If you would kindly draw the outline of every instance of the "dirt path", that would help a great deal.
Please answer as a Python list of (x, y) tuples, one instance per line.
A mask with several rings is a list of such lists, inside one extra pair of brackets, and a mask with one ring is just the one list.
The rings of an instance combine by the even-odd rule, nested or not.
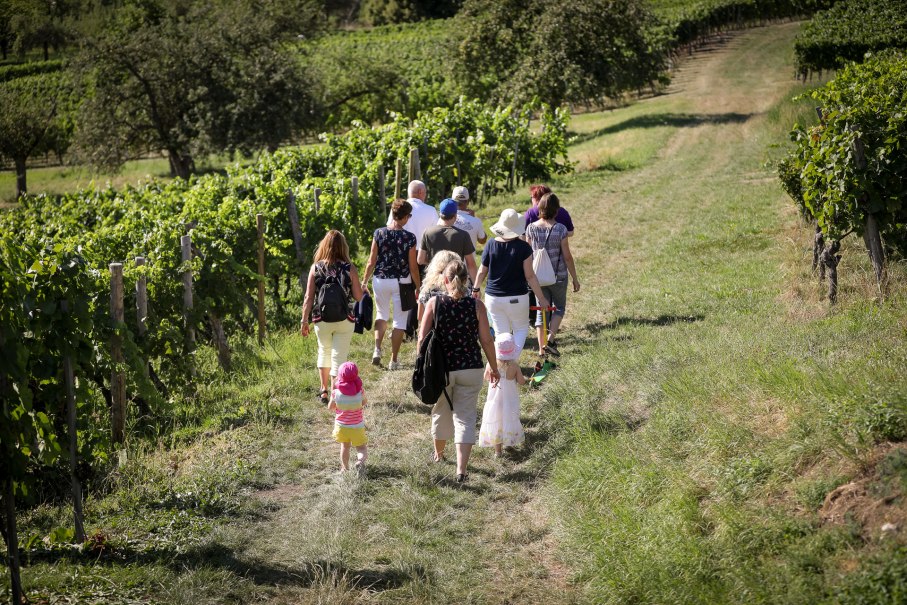
[[(549, 518), (545, 484), (547, 461), (540, 453), (548, 438), (536, 420), (544, 391), (523, 398), (528, 447), (500, 463), (478, 448), (471, 462), (471, 478), (464, 488), (455, 484), (453, 464), (430, 464), (429, 415), (408, 391), (411, 364), (405, 370), (392, 372), (366, 367), (363, 380), (370, 402), (367, 419), (371, 449), (367, 481), (337, 474), (337, 450), (330, 438), (331, 415), (312, 400), (305, 404), (295, 428), (272, 443), (268, 472), (278, 479), (276, 487), (255, 494), (265, 504), (263, 517), (218, 529), (217, 540), (230, 548), (258, 583), (271, 587), (261, 598), (274, 603), (416, 602), (421, 603), (565, 603), (583, 600), (581, 591), (572, 583), (568, 563), (557, 549), (557, 533)], [(626, 204), (628, 199), (648, 200), (647, 181), (663, 177), (676, 159), (703, 145), (711, 146), (698, 165), (702, 172), (720, 174), (735, 144), (751, 135), (749, 121), (763, 114), (790, 85), (789, 74), (754, 63), (745, 50), (755, 44), (788, 44), (797, 25), (790, 24), (733, 34), (723, 42), (684, 63), (668, 96), (650, 101), (671, 104), (698, 117), (698, 122), (673, 129), (651, 167), (616, 175), (597, 176), (594, 188), (576, 183), (571, 209), (580, 229), (573, 247), (584, 279), (584, 292), (564, 325), (575, 340), (594, 337), (593, 326), (609, 321), (607, 283), (621, 277), (622, 259), (642, 255), (656, 219)], [(604, 214), (616, 216), (614, 234), (595, 233), (581, 225), (591, 225)], [(367, 359), (371, 351), (366, 339), (358, 339), (352, 358)], [(401, 354), (402, 361), (414, 358), (410, 344)]]

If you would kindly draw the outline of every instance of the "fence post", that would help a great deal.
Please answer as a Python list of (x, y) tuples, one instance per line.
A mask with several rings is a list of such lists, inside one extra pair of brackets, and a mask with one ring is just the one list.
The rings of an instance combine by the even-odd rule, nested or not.
[(316, 215), (320, 210), (320, 197), (322, 190), (319, 188), (314, 188), (314, 204)]
[(121, 368), (124, 361), (122, 345), (122, 337), (119, 332), (123, 328), (124, 320), (124, 301), (123, 268), (122, 263), (111, 263), (109, 267), (111, 278), (111, 290), (110, 307), (112, 326), (114, 330), (111, 340), (111, 358), (114, 365), (112, 370), (111, 381), (112, 409), (111, 407), (112, 439), (114, 443), (123, 443), (125, 438), (125, 374)]
[(359, 181), (357, 176), (351, 176), (351, 205), (354, 207), (358, 206), (359, 198)]
[(304, 272), (304, 257), (301, 232), (298, 215), (297, 207), (295, 201), (295, 194), (291, 191), (288, 196), (287, 201), (287, 207), (298, 267), (298, 279), (301, 291), (304, 295), (306, 284), (306, 278)]
[[(256, 214), (257, 230), (258, 254), (258, 271), (259, 275), (258, 288), (258, 341), (261, 346), (264, 342), (266, 325), (265, 320), (265, 259), (264, 236), (264, 218), (263, 214)], [(316, 201), (318, 193), (319, 189), (316, 189)]]
[[(184, 291), (183, 296), (184, 318), (185, 335), (187, 352), (190, 353), (195, 349), (195, 332), (191, 318), (191, 313), (193, 306), (193, 277), (191, 268), (187, 268), (182, 275)], [(192, 250), (191, 235), (183, 235), (181, 238), (181, 257), (184, 264), (192, 261)], [(190, 368), (195, 365), (190, 363)]]
[(395, 181), (394, 200), (401, 198), (402, 172), (402, 159), (397, 158), (395, 166)]
[(419, 151), (417, 147), (412, 147), (410, 150), (409, 175), (409, 181), (417, 180), (421, 180), (421, 175), (419, 155)]
[(385, 185), (386, 175), (385, 168), (383, 165), (379, 167), (379, 193), (378, 197), (379, 211), (379, 221), (383, 223), (383, 216), (386, 209), (386, 183)]
[[(75, 398), (74, 373), (71, 354), (68, 350), (63, 359), (66, 394), (67, 424), (69, 436), (69, 462), (71, 485), (71, 493), (73, 501), (74, 527), (74, 543), (84, 543), (85, 535), (83, 520), (82, 495), (82, 488), (76, 472), (77, 466), (78, 445), (77, 438), (77, 412)], [(61, 309), (65, 315), (69, 315), (69, 301), (64, 299), (61, 303)]]

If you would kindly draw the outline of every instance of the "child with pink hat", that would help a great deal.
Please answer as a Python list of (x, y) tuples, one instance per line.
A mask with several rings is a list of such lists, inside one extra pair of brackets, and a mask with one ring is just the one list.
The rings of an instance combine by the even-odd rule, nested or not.
[(358, 366), (351, 362), (346, 362), (340, 365), (329, 403), (329, 408), (335, 412), (335, 421), (333, 437), (340, 445), (341, 471), (349, 470), (349, 459), (351, 446), (356, 448), (357, 454), (356, 470), (360, 477), (364, 476), (367, 453), (367, 441), (364, 422), (363, 407), (367, 402), (362, 387), (362, 382), (359, 376)]
[(495, 346), (498, 369), (500, 373), (500, 380), (495, 384), (491, 383), (490, 365), (486, 365), (485, 378), (489, 383), (487, 398), (482, 414), (482, 420), (479, 437), (479, 446), (493, 446), (495, 450), (495, 457), (500, 457), (505, 446), (510, 447), (520, 445), (524, 440), (524, 434), (520, 421), (519, 385), (526, 384), (527, 380), (518, 365), (516, 344), (511, 333), (498, 333), (495, 338)]

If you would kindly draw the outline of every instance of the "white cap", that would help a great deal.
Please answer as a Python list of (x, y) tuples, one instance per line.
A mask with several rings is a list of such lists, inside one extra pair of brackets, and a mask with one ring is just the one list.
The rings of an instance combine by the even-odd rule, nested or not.
[(469, 192), (467, 188), (463, 186), (456, 186), (453, 190), (451, 198), (458, 202), (464, 202), (469, 200)]

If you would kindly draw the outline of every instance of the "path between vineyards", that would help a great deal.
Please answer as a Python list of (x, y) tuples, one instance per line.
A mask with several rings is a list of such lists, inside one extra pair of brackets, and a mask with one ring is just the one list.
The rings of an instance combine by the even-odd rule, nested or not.
[[(315, 393), (304, 393), (292, 404), (300, 410), (291, 428), (273, 431), (263, 468), (275, 485), (254, 495), (264, 503), (263, 514), (254, 520), (240, 520), (218, 529), (212, 539), (227, 548), (244, 575), (263, 587), (262, 598), (275, 603), (321, 602), (556, 603), (583, 601), (582, 593), (571, 580), (570, 554), (558, 550), (558, 530), (546, 481), (551, 462), (538, 454), (548, 437), (535, 421), (544, 400), (544, 388), (523, 398), (528, 447), (500, 463), (486, 451), (477, 448), (471, 462), (470, 481), (463, 487), (455, 485), (453, 464), (430, 464), (429, 415), (408, 391), (413, 345), (406, 345), (401, 355), (407, 370), (391, 372), (369, 366), (370, 338), (356, 337), (352, 356), (363, 367), (370, 451), (367, 480), (337, 474), (337, 447), (330, 438), (332, 416), (316, 403)], [(670, 237), (670, 225), (656, 235), (654, 222), (642, 219), (651, 208), (651, 188), (707, 188), (711, 174), (718, 173), (751, 133), (751, 124), (791, 88), (791, 71), (786, 65), (764, 64), (752, 50), (768, 44), (789, 44), (798, 25), (787, 24), (739, 32), (684, 62), (668, 95), (643, 102), (698, 116), (699, 122), (672, 129), (656, 158), (643, 168), (624, 172), (580, 175), (570, 182), (566, 201), (578, 227), (574, 246), (584, 291), (571, 297), (564, 335), (590, 340), (592, 324), (611, 321), (607, 302), (609, 282), (627, 279), (631, 258), (637, 267), (649, 237)], [(314, 372), (311, 359), (287, 359), (287, 372)], [(756, 165), (753, 173), (739, 178), (766, 178)], [(570, 364), (571, 346), (565, 345), (563, 363)], [(701, 159), (692, 165), (683, 158), (693, 155)], [(622, 242), (619, 250), (607, 242), (616, 238)]]

